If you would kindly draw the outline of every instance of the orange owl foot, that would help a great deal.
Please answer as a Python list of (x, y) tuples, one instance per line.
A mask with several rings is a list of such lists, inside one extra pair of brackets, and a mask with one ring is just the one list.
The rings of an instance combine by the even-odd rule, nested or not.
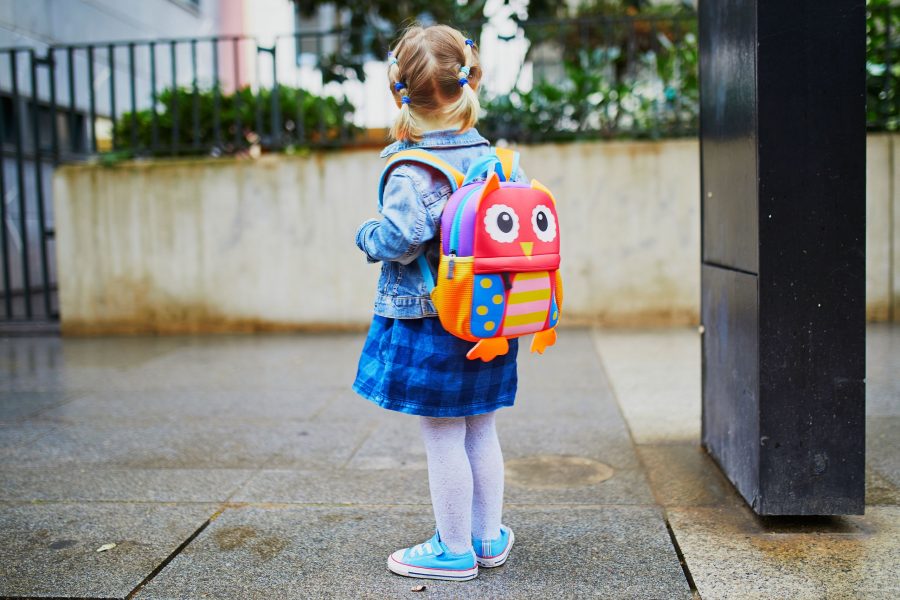
[(506, 354), (509, 349), (508, 340), (504, 337), (490, 338), (480, 340), (466, 355), (469, 360), (481, 359), (484, 363), (492, 360), (497, 356)]
[(556, 329), (552, 328), (544, 331), (537, 332), (533, 337), (530, 349), (532, 353), (536, 352), (540, 354), (543, 354), (546, 348), (555, 344), (557, 337)]

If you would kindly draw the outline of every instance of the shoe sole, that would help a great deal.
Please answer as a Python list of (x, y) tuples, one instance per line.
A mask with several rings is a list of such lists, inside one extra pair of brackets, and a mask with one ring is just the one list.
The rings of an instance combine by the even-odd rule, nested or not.
[(512, 530), (507, 528), (509, 532), (509, 540), (506, 547), (502, 553), (494, 557), (481, 558), (476, 555), (476, 561), (479, 567), (491, 568), (498, 567), (505, 563), (507, 559), (515, 538)]
[(460, 570), (454, 569), (434, 569), (407, 565), (396, 561), (389, 555), (387, 563), (388, 569), (394, 573), (400, 575), (415, 578), (433, 579), (455, 581), (464, 581), (474, 579), (478, 573), (478, 567), (477, 565), (471, 569)]

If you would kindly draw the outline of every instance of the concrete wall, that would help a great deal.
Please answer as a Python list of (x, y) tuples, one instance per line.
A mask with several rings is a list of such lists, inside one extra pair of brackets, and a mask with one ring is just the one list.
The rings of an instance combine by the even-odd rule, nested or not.
[[(54, 182), (62, 323), (65, 333), (218, 331), (347, 326), (362, 326), (369, 320), (378, 267), (367, 263), (352, 241), (357, 224), (375, 213), (375, 184), (383, 164), (375, 151), (318, 152), (307, 157), (266, 156), (259, 160), (189, 160), (128, 163), (113, 167), (71, 166), (58, 169)], [(697, 141), (629, 142), (542, 145), (522, 148), (525, 170), (554, 190), (559, 201), (566, 300), (564, 322), (597, 322), (622, 325), (696, 323), (699, 300), (699, 165)], [(869, 316), (886, 320), (900, 298), (898, 259), (900, 210), (890, 208), (898, 170), (889, 136), (877, 136), (869, 139)]]
[(867, 314), (870, 320), (882, 321), (887, 320), (900, 321), (900, 194), (900, 158), (897, 151), (900, 144), (900, 135), (869, 135), (867, 142), (867, 241), (866, 245), (867, 279), (866, 291), (867, 297)]

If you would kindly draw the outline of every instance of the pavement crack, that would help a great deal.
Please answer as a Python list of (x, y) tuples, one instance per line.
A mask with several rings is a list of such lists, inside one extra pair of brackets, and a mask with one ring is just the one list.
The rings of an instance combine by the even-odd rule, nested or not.
[(681, 549), (676, 536), (670, 524), (668, 517), (664, 518), (666, 528), (680, 564), (686, 580), (690, 588), (693, 598), (700, 599), (701, 597), (690, 570), (685, 557)]
[(130, 600), (139, 594), (142, 589), (154, 578), (178, 555), (196, 538), (204, 531), (209, 524), (213, 521), (225, 510), (226, 506), (223, 504), (187, 538), (171, 553), (126, 596), (124, 600)]
[(346, 461), (342, 464), (340, 468), (344, 469), (348, 466), (355, 456), (379, 425), (376, 424), (369, 428), (369, 429), (353, 449)]

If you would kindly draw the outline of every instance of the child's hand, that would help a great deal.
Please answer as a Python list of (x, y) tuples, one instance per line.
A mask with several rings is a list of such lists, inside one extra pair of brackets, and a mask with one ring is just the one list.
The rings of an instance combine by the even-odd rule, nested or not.
[(367, 260), (370, 263), (380, 262), (374, 258), (366, 252), (363, 240), (369, 229), (378, 226), (379, 222), (377, 219), (369, 219), (365, 221), (358, 227), (355, 238), (357, 247), (366, 254)]

